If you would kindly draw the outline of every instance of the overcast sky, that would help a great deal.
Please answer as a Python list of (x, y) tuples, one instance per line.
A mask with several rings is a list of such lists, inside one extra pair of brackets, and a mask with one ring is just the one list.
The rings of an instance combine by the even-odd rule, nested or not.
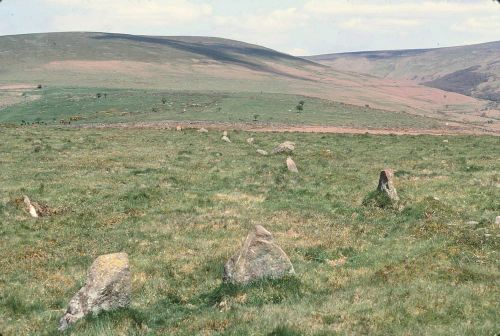
[(348, 51), (391, 49), (424, 48), (468, 44), (500, 40), (500, 4), (490, 0), (297, 0), (267, 0), (263, 1), (223, 0), (38, 0), (0, 0), (0, 35), (60, 31), (94, 31), (157, 35), (199, 35), (225, 37), (261, 45), (296, 55), (307, 55)]

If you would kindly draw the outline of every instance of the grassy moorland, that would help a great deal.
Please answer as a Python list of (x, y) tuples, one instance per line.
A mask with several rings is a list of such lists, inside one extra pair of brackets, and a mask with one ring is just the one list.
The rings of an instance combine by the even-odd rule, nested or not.
[[(41, 85), (46, 88), (94, 88), (205, 92), (249, 92), (254, 95), (263, 92), (312, 97), (364, 107), (368, 105), (373, 108), (396, 112), (395, 118), (400, 118), (401, 112), (453, 122), (466, 123), (495, 131), (498, 123), (498, 112), (490, 102), (417, 84), (408, 80), (388, 79), (352, 72), (356, 70), (355, 66), (344, 66), (342, 71), (307, 60), (259, 46), (237, 41), (210, 37), (174, 37), (144, 36), (104, 33), (62, 32), (56, 33), (0, 36), (0, 109), (4, 106), (2, 89), (20, 85), (31, 86)], [(468, 53), (478, 62), (487, 63), (496, 61), (483, 53), (478, 54), (474, 46)], [(442, 59), (445, 65), (457, 59), (456, 54), (444, 52)], [(463, 76), (452, 76), (448, 81), (464, 84)], [(148, 106), (143, 112), (149, 112), (153, 106)], [(254, 114), (267, 114), (262, 109)], [(244, 114), (244, 120), (254, 117)], [(289, 111), (288, 106), (279, 111)], [(97, 94), (91, 89), (89, 93)]]
[[(131, 308), (82, 320), (66, 333), (74, 335), (329, 335), (360, 334), (383, 335), (493, 335), (500, 330), (499, 309), (499, 230), (493, 221), (499, 213), (499, 137), (454, 136), (444, 137), (293, 134), (230, 132), (231, 144), (221, 142), (219, 132), (199, 133), (195, 131), (76, 129), (26, 126), (0, 129), (0, 334), (5, 335), (56, 335), (57, 323), (73, 293), (81, 287), (92, 260), (99, 255), (123, 250), (129, 254), (133, 279), (133, 298)], [(269, 229), (294, 263), (297, 276), (279, 281), (265, 281), (242, 287), (221, 284), (222, 264), (239, 248), (247, 232), (258, 223)], [(366, 195), (376, 187), (379, 170), (385, 167), (397, 168), (396, 183), (402, 203), (397, 207), (384, 209), (361, 205)], [(270, 149), (286, 139), (298, 144), (293, 157), (301, 173), (293, 175), (286, 170), (284, 155), (258, 156), (255, 148)], [(16, 200), (24, 194), (55, 209), (54, 215), (32, 220)], [(248, 145), (244, 139), (255, 136), (255, 146)]]
[[(369, 127), (383, 128), (388, 127), (431, 128), (439, 126), (439, 122), (433, 119), (402, 113), (398, 113), (351, 105), (315, 98), (289, 94), (259, 93), (166, 91), (125, 89), (73, 88), (51, 88), (40, 90), (29, 90), (24, 93), (24, 101), (1, 110), (0, 121), (14, 124), (40, 122), (57, 125), (62, 120), (76, 124), (130, 122), (144, 122), (169, 120), (178, 121), (243, 122), (252, 122)], [(304, 110), (299, 112), (296, 107), (300, 101), (304, 101)]]

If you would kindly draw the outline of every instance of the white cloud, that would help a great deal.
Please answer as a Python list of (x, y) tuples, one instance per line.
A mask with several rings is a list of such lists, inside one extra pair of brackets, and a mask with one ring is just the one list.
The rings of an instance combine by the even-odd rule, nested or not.
[(215, 16), (215, 23), (222, 26), (235, 27), (241, 30), (256, 32), (274, 33), (279, 32), (285, 32), (291, 29), (305, 24), (305, 20), (307, 20), (308, 16), (302, 13), (295, 8), (290, 8), (286, 9), (273, 10), (272, 12), (261, 15), (256, 14), (252, 15), (232, 16)]
[(140, 25), (149, 27), (160, 26), (170, 26), (178, 24), (187, 23), (202, 19), (212, 15), (212, 9), (211, 5), (194, 3), (188, 0), (152, 0), (146, 1), (134, 0), (88, 0), (84, 1), (72, 0), (48, 0), (46, 1), (58, 6), (59, 10), (63, 10), (63, 14), (54, 18), (54, 23), (57, 29), (61, 29), (74, 30), (82, 28), (85, 30), (100, 30), (99, 27), (107, 28), (110, 26), (118, 29), (122, 29), (128, 26), (136, 26)]
[(390, 18), (386, 19), (354, 18), (338, 22), (339, 27), (344, 29), (361, 31), (366, 32), (398, 31), (402, 28), (414, 27), (422, 25), (424, 22), (420, 20), (406, 19), (392, 19)]
[(479, 33), (487, 35), (494, 35), (498, 38), (500, 30), (500, 15), (492, 16), (476, 17), (472, 17), (467, 19), (459, 24), (454, 24), (451, 29), (458, 32)]
[(308, 50), (303, 48), (292, 48), (287, 51), (288, 54), (296, 56), (302, 56), (309, 55), (312, 53)]
[(491, 5), (488, 1), (464, 2), (440, 1), (404, 1), (400, 2), (374, 1), (369, 2), (357, 0), (348, 1), (344, 0), (310, 0), (303, 6), (307, 12), (324, 15), (330, 15), (334, 14), (341, 15), (398, 15), (432, 14), (441, 13), (445, 14), (462, 13), (469, 13), (491, 11)]

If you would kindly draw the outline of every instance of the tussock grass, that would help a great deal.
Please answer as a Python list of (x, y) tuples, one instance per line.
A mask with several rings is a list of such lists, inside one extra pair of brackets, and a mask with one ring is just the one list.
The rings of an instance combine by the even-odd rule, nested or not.
[[(498, 202), (499, 170), (497, 149), (500, 145), (498, 137), (455, 136), (444, 144), (441, 137), (295, 134), (251, 134), (231, 131), (231, 145), (221, 141), (219, 132), (199, 133), (195, 131), (63, 129), (41, 127), (0, 128), (0, 184), (0, 332), (4, 335), (56, 335), (57, 323), (73, 293), (83, 285), (86, 271), (96, 256), (122, 250), (129, 254), (133, 279), (133, 301), (129, 309), (88, 317), (66, 332), (73, 335), (196, 335), (333, 335), (337, 334), (412, 335), (494, 335), (499, 329), (498, 308), (499, 252), (498, 229), (493, 223), (500, 210)], [(223, 263), (239, 249), (248, 231), (257, 223), (266, 226), (290, 257), (297, 273), (296, 277), (259, 282), (240, 287), (221, 283)], [(394, 209), (362, 205), (366, 195), (376, 189), (380, 168), (396, 168), (396, 187), (401, 200)], [(292, 157), (300, 168), (300, 174), (288, 174), (282, 155), (259, 156), (245, 140), (252, 135), (261, 148), (269, 150), (287, 139), (298, 144)], [(62, 211), (34, 220), (14, 201), (24, 194)], [(473, 165), (482, 169), (464, 169)]]

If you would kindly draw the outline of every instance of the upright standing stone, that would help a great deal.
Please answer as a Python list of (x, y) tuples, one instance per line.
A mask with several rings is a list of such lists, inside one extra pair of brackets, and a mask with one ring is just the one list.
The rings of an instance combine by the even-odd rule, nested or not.
[(38, 218), (39, 216), (39, 215), (35, 207), (32, 203), (30, 199), (25, 195), (24, 194), (23, 200), (26, 206), (28, 211), (33, 218)]
[(73, 297), (70, 301), (65, 314), (60, 320), (59, 327), (59, 331), (64, 331), (73, 323), (90, 313), (96, 314), (103, 310), (106, 311), (128, 306), (130, 302), (131, 290), (131, 279), (129, 267), (128, 256), (126, 253), (115, 253), (100, 256), (94, 261), (89, 270), (85, 284)]
[(293, 266), (285, 253), (274, 241), (272, 234), (263, 227), (258, 225), (249, 233), (240, 251), (230, 259), (224, 266), (223, 281), (239, 284), (245, 284), (258, 279), (271, 278), (275, 279), (288, 275), (295, 274)]
[(176, 125), (176, 130), (178, 131), (182, 131), (182, 127), (178, 125), (177, 127)]
[(393, 179), (394, 177), (394, 171), (391, 169), (385, 169), (380, 172), (379, 182), (377, 190), (386, 194), (391, 200), (395, 202), (399, 200), (396, 189), (394, 185)]
[(296, 173), (298, 173), (298, 171), (297, 167), (295, 163), (291, 158), (292, 157), (288, 157), (286, 161), (287, 167), (289, 171)]
[(228, 132), (227, 131), (223, 131), (223, 136), (227, 136), (226, 137), (228, 136)]

